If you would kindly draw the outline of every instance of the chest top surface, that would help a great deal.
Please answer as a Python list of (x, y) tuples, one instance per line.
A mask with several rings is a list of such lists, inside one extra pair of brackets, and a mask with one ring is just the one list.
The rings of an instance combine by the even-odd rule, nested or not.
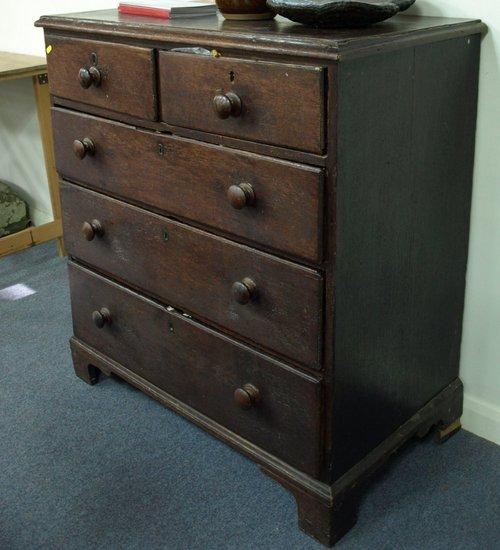
[(473, 20), (400, 15), (381, 23), (363, 29), (317, 29), (298, 24), (281, 17), (265, 21), (228, 21), (219, 16), (185, 19), (167, 20), (119, 14), (116, 9), (59, 15), (43, 16), (35, 24), (49, 30), (73, 33), (89, 33), (101, 36), (111, 35), (158, 42), (195, 43), (201, 40), (208, 45), (249, 49), (278, 51), (285, 53), (313, 53), (322, 57), (337, 57), (342, 53), (358, 51), (371, 47), (384, 48), (403, 41), (417, 42), (469, 34), (483, 31), (483, 24), (478, 20)]

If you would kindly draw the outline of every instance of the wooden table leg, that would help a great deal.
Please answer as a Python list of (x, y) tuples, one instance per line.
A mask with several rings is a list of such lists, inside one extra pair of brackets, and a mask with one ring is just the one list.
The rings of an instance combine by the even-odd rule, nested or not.
[[(45, 164), (54, 219), (58, 226), (62, 228), (61, 215), (61, 207), (59, 191), (59, 183), (55, 165), (50, 108), (50, 98), (47, 74), (43, 73), (32, 77), (33, 85), (35, 96)], [(61, 230), (57, 238), (57, 247), (59, 256), (64, 256), (65, 252)]]

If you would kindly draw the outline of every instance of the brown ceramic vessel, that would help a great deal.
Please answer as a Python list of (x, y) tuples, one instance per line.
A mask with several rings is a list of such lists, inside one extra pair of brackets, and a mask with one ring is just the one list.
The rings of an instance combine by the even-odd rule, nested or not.
[(224, 18), (232, 20), (258, 20), (271, 19), (276, 15), (266, 6), (266, 0), (216, 0), (217, 6)]

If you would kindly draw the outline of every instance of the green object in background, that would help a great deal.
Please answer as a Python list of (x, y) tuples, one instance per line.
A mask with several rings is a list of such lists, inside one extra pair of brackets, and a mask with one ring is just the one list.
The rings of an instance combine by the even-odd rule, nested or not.
[(29, 209), (27, 203), (15, 194), (7, 184), (0, 182), (0, 237), (12, 234), (22, 230), (28, 227), (30, 223)]

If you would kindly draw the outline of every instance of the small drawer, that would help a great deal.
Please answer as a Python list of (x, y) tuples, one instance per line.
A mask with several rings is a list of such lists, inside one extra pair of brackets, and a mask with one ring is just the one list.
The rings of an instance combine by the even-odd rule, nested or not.
[(317, 168), (241, 152), (171, 136), (140, 130), (119, 123), (55, 108), (53, 112), (53, 122), (57, 169), (64, 178), (79, 182), (137, 204), (146, 205), (179, 218), (189, 220), (288, 254), (318, 263), (322, 259), (323, 171)]
[(155, 120), (157, 116), (154, 53), (153, 49), (93, 41), (51, 36), (46, 36), (47, 52), (47, 61), (51, 93), (55, 96), (68, 99), (149, 120)]
[(74, 329), (75, 337), (168, 393), (234, 432), (311, 475), (317, 475), (319, 463), (320, 383), (312, 377), (298, 372), (187, 318), (70, 262), (69, 267)]
[(63, 208), (64, 236), (68, 253), (99, 270), (178, 308), (225, 329), (251, 342), (313, 368), (319, 368), (323, 283), (322, 276), (315, 270), (303, 267), (216, 236), (68, 183), (63, 183), (61, 187)]
[(302, 150), (314, 153), (323, 153), (325, 145), (325, 120), (324, 105), (325, 71), (323, 67), (237, 59), (228, 57), (212, 57), (164, 51), (159, 52), (159, 72), (161, 96), (161, 119), (170, 124), (260, 142)]

